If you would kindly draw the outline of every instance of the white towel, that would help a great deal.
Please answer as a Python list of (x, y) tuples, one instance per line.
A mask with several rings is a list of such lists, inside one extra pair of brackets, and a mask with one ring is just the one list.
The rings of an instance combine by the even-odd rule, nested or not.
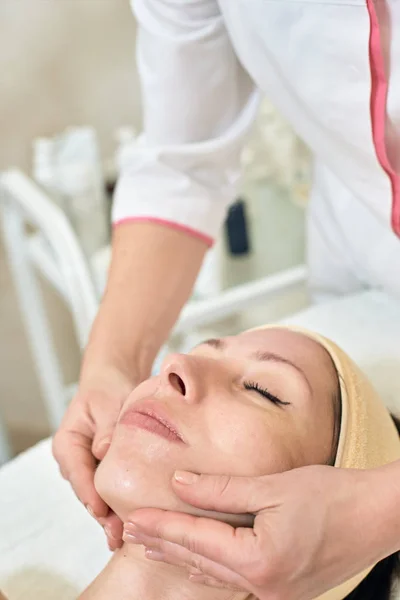
[[(107, 548), (103, 531), (89, 516), (74, 496), (68, 484), (62, 480), (51, 454), (50, 441), (46, 440), (0, 469), (0, 588), (13, 600), (76, 600), (77, 596), (105, 565), (110, 554)], [(313, 329), (331, 338), (344, 348), (368, 374), (391, 410), (400, 410), (400, 304), (378, 292), (366, 292), (355, 296), (336, 300), (330, 303), (313, 307), (285, 321)]]
[(68, 483), (62, 479), (51, 453), (51, 440), (45, 440), (0, 469), (0, 587), (11, 600), (76, 600), (78, 593), (90, 583), (107, 562), (110, 554), (106, 544), (105, 534), (74, 496)]

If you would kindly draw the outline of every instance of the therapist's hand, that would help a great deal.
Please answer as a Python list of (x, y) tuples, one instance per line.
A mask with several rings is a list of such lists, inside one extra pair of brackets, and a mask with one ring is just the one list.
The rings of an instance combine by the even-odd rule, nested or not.
[(99, 496), (94, 487), (94, 475), (98, 461), (103, 459), (109, 447), (112, 435), (122, 404), (133, 388), (135, 383), (114, 365), (91, 370), (91, 374), (82, 379), (79, 390), (69, 406), (59, 429), (53, 438), (53, 453), (59, 465), (62, 476), (70, 482), (74, 491), (79, 499), (104, 528), (110, 549), (114, 550), (122, 545), (122, 523)]
[(112, 257), (106, 289), (90, 335), (81, 370), (79, 392), (72, 402), (54, 439), (53, 452), (63, 475), (70, 482), (78, 497), (107, 529), (110, 546), (114, 549), (121, 544), (122, 524), (99, 497), (94, 486), (94, 475), (97, 462), (103, 458), (108, 448), (112, 433), (123, 402), (135, 386), (149, 377), (154, 359), (167, 338), (183, 305), (189, 297), (207, 247), (205, 240), (177, 229), (150, 222), (134, 221), (121, 224), (113, 229), (112, 244)]
[[(244, 590), (253, 594), (261, 600), (311, 600), (383, 558), (392, 551), (387, 545), (388, 518), (383, 500), (383, 487), (373, 471), (343, 470), (325, 466), (310, 466), (276, 475), (254, 478), (200, 475), (193, 483), (173, 482), (175, 493), (186, 502), (203, 509), (235, 513), (253, 513), (255, 517), (253, 528), (234, 528), (227, 524), (215, 520), (155, 509), (141, 509), (132, 514), (130, 522), (125, 524), (124, 541), (142, 544), (153, 552), (145, 552), (148, 558), (188, 567), (191, 580), (217, 587), (225, 587)], [(378, 485), (380, 492), (378, 501), (375, 493)], [(137, 539), (128, 537), (131, 532)]]

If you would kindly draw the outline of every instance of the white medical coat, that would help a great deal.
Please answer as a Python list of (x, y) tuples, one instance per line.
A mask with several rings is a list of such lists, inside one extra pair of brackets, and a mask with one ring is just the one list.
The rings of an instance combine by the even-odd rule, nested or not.
[(152, 220), (185, 230), (212, 243), (235, 196), (240, 171), (239, 158), (246, 134), (255, 117), (261, 92), (267, 95), (316, 155), (315, 178), (308, 220), (308, 255), (311, 287), (318, 294), (347, 293), (364, 286), (382, 287), (400, 296), (400, 237), (400, 205), (400, 2), (396, 0), (131, 0), (138, 23), (137, 57), (142, 86), (144, 129), (140, 140), (127, 154), (114, 199), (113, 220), (115, 224), (128, 220)]

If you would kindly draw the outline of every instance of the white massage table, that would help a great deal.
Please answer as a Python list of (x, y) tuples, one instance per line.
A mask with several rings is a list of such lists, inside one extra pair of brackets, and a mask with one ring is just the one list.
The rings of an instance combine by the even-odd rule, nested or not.
[[(74, 496), (68, 484), (62, 480), (51, 454), (50, 441), (46, 440), (17, 458), (0, 469), (0, 588), (9, 596), (9, 600), (75, 600), (78, 594), (94, 577), (108, 560), (109, 555), (102, 530), (89, 516)], [(378, 292), (366, 292), (313, 307), (285, 321), (312, 328), (336, 340), (367, 371), (391, 410), (400, 410), (400, 304)]]

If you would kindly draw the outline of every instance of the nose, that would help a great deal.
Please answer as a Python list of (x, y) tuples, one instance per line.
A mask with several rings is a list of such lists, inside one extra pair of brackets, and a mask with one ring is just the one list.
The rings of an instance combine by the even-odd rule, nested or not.
[(197, 364), (195, 357), (182, 354), (170, 354), (164, 361), (160, 372), (161, 384), (164, 388), (165, 392), (171, 394), (178, 395), (188, 403), (195, 403), (199, 401), (201, 397), (201, 373), (200, 365)]

